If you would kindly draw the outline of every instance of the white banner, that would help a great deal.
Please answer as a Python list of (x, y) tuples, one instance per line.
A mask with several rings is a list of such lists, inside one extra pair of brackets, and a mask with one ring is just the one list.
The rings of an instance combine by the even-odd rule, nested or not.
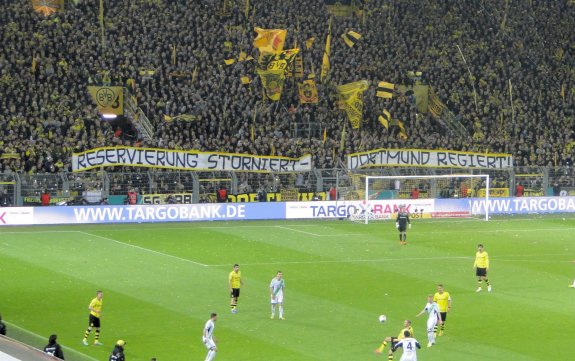
[(310, 171), (312, 167), (311, 155), (305, 155), (300, 158), (293, 158), (274, 156), (262, 156), (243, 154), (188, 151), (183, 151), (163, 149), (124, 147), (108, 147), (93, 149), (79, 153), (74, 153), (72, 157), (72, 170), (76, 172), (106, 166), (130, 166), (187, 170), (211, 170), (234, 171), (265, 172), (287, 172)]
[(445, 150), (398, 149), (377, 149), (366, 152), (350, 154), (347, 157), (347, 165), (350, 170), (359, 168), (363, 168), (377, 166), (398, 166), (431, 167), (481, 168), (496, 169), (508, 168), (513, 166), (513, 156), (509, 154), (476, 153)]

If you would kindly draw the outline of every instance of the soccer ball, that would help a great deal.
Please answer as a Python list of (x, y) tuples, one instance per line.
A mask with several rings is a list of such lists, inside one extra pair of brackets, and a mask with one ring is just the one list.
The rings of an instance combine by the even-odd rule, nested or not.
[(380, 323), (382, 323), (386, 322), (387, 318), (385, 315), (380, 315), (379, 318), (378, 317)]
[(232, 314), (236, 314), (237, 313), (237, 309), (236, 308), (232, 308), (231, 311)]

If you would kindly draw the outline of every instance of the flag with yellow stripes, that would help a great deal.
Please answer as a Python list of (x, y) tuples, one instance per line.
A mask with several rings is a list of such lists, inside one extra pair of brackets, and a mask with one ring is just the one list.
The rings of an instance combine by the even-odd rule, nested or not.
[(354, 31), (351, 30), (347, 32), (342, 34), (341, 37), (347, 46), (351, 48), (361, 39), (361, 34), (358, 33)]
[(298, 90), (300, 101), (300, 103), (305, 104), (313, 103), (314, 104), (318, 103), (319, 98), (318, 97), (318, 93), (315, 81), (312, 79), (307, 79), (298, 85)]
[(429, 104), (428, 109), (432, 116), (436, 118), (440, 117), (445, 107), (445, 105), (444, 105), (436, 94), (432, 92), (429, 99)]
[(287, 29), (263, 29), (255, 26), (254, 30), (257, 34), (253, 44), (261, 53), (270, 53), (274, 54), (278, 53), (282, 51), (287, 33)]
[(386, 99), (392, 98), (395, 85), (391, 83), (383, 81), (379, 81), (376, 91), (376, 96), (382, 98), (388, 98)]
[(389, 129), (389, 124), (391, 121), (391, 116), (389, 112), (385, 109), (383, 110), (383, 114), (378, 117), (379, 122), (387, 129)]
[(340, 108), (346, 111), (349, 120), (353, 129), (358, 129), (361, 125), (363, 113), (363, 108), (364, 104), (363, 99), (363, 92), (368, 88), (369, 84), (367, 80), (363, 80), (341, 85), (336, 88), (339, 96)]

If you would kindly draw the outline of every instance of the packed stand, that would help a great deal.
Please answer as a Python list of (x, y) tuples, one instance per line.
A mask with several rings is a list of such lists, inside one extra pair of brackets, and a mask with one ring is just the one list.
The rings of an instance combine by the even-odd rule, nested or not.
[[(386, 147), (465, 150), (513, 153), (516, 165), (546, 165), (571, 166), (575, 136), (573, 132), (575, 75), (572, 71), (575, 18), (564, 14), (575, 12), (574, 2), (527, 1), (510, 3), (508, 9), (500, 1), (371, 1), (366, 3), (365, 16), (333, 17), (329, 81), (321, 84), (319, 77), (329, 16), (325, 4), (316, 0), (252, 1), (246, 19), (243, 1), (230, 1), (224, 14), (221, 1), (127, 1), (105, 2), (106, 43), (102, 49), (98, 17), (98, 1), (67, 2), (65, 11), (45, 18), (33, 11), (28, 0), (20, 0), (3, 6), (0, 31), (4, 45), (0, 51), (0, 103), (1, 149), (0, 172), (56, 172), (70, 169), (70, 153), (102, 146), (129, 145), (298, 157), (312, 152), (316, 168), (334, 168), (348, 153)], [(285, 49), (295, 46), (296, 39), (303, 53), (305, 77), (315, 71), (320, 104), (300, 105), (295, 84), (288, 78), (280, 102), (262, 101), (262, 86), (254, 70), (254, 60), (225, 65), (224, 59), (237, 58), (241, 50), (258, 59), (253, 44), (253, 27), (289, 29)], [(89, 84), (127, 85), (156, 129), (155, 139), (148, 143), (100, 118), (85, 88)], [(412, 100), (397, 93), (391, 101), (374, 97), (374, 85), (383, 80), (397, 84), (409, 83), (408, 71), (422, 71), (422, 83), (429, 84), (467, 130), (467, 137), (450, 133), (431, 116), (418, 113)], [(345, 113), (337, 108), (336, 85), (364, 79), (372, 84), (365, 94), (362, 129), (351, 130)], [(310, 137), (292, 138), (291, 123), (319, 123), (328, 130), (325, 142), (321, 134)], [(377, 120), (384, 108), (405, 124), (408, 139), (400, 139), (392, 126), (388, 132)], [(352, 29), (363, 36), (351, 49), (338, 36)], [(164, 116), (191, 115), (184, 120), (165, 121)], [(252, 83), (244, 86), (240, 81), (241, 76), (251, 77)], [(316, 39), (308, 51), (304, 44), (311, 36)]]

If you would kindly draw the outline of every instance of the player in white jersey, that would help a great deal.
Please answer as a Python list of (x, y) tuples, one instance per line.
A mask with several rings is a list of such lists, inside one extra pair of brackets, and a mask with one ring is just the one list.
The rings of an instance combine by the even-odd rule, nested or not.
[(433, 301), (433, 295), (428, 295), (428, 300), (426, 305), (422, 311), (415, 316), (418, 317), (422, 314), (426, 312), (429, 314), (427, 322), (427, 326), (428, 342), (427, 347), (431, 347), (435, 342), (435, 327), (437, 323), (441, 324), (443, 323), (439, 309), (437, 303)]
[(393, 351), (400, 347), (404, 350), (400, 361), (417, 361), (417, 356), (416, 349), (422, 348), (416, 339), (412, 338), (410, 333), (407, 329), (403, 332), (405, 337), (397, 342), (394, 346), (392, 350)]
[(282, 272), (278, 271), (276, 276), (271, 280), (270, 285), (271, 311), (272, 311), (271, 315), (271, 319), (274, 319), (275, 313), (276, 305), (278, 305), (279, 311), (279, 319), (284, 321), (283, 312), (283, 291), (285, 287), (285, 282), (282, 276)]
[(217, 341), (213, 335), (215, 327), (215, 322), (217, 319), (217, 313), (211, 313), (211, 317), (205, 324), (203, 332), (202, 341), (208, 350), (207, 357), (206, 355), (205, 361), (211, 361), (215, 358), (217, 351), (216, 343)]

